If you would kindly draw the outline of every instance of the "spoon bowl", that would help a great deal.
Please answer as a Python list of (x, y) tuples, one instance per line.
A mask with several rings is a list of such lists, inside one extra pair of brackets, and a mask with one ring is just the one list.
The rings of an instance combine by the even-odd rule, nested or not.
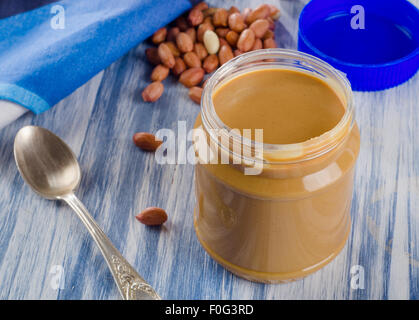
[(26, 126), (19, 131), (16, 136), (14, 146), (14, 154), (18, 168), (24, 180), (35, 192), (44, 197), (50, 199), (55, 199), (71, 192), (77, 188), (81, 178), (81, 172), (80, 167), (72, 150), (58, 137), (46, 129), (34, 126)]

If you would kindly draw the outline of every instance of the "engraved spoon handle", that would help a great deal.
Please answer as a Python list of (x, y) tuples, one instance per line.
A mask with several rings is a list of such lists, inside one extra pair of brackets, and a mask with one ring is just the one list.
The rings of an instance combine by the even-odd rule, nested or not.
[(72, 193), (60, 197), (60, 199), (66, 202), (77, 214), (80, 219), (86, 227), (99, 247), (106, 261), (122, 296), (126, 300), (159, 300), (161, 299), (151, 286), (142, 278), (126, 260), (114, 246), (109, 239), (97, 224), (80, 200)]

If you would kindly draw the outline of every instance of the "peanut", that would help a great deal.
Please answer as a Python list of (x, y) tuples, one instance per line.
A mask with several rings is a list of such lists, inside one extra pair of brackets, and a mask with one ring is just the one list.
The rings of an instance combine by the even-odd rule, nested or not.
[(227, 45), (223, 45), (220, 50), (218, 54), (220, 65), (222, 65), (233, 58), (234, 56), (231, 48)]
[(152, 37), (152, 42), (157, 45), (164, 41), (165, 41), (167, 33), (167, 28), (163, 27), (164, 28), (161, 28), (154, 33)]
[(218, 8), (217, 8), (211, 7), (213, 8), (209, 8), (204, 10), (203, 9), (204, 19), (208, 17), (212, 17), (214, 15)]
[(206, 49), (209, 54), (214, 54), (218, 52), (220, 46), (220, 42), (218, 37), (216, 33), (215, 32), (211, 30), (207, 30), (204, 34), (203, 39), (204, 44)]
[(270, 13), (270, 9), (269, 5), (265, 4), (263, 4), (261, 5), (249, 13), (245, 22), (250, 25), (252, 23), (258, 19), (264, 19), (268, 17)]
[(142, 93), (142, 97), (145, 102), (154, 102), (158, 100), (161, 96), (163, 94), (164, 88), (163, 84), (161, 82), (155, 81), (157, 82), (153, 82), (146, 87), (143, 91)]
[(195, 8), (189, 12), (188, 18), (188, 22), (193, 26), (196, 26), (202, 23), (204, 19), (204, 16), (202, 10)]
[(180, 30), (178, 27), (173, 27), (174, 28), (170, 28), (168, 31), (166, 40), (168, 41), (175, 42), (176, 40), (176, 36), (179, 34)]
[(228, 32), (225, 38), (228, 43), (232, 46), (236, 46), (239, 36), (240, 35), (236, 32), (231, 30), (231, 31)]
[(244, 21), (247, 21), (247, 19), (249, 15), (252, 11), (253, 10), (249, 8), (245, 8), (242, 13), (242, 15), (244, 19)]
[(193, 50), (193, 42), (189, 35), (183, 32), (181, 32), (177, 35), (176, 39), (176, 43), (179, 50), (183, 53), (189, 52)]
[(154, 81), (162, 81), (167, 78), (167, 77), (169, 73), (169, 68), (160, 64), (153, 69), (153, 70), (151, 74), (151, 80)]
[(280, 16), (280, 11), (276, 6), (272, 5), (268, 5), (269, 7), (269, 15), (273, 20), (277, 20)]
[(196, 32), (195, 28), (188, 28), (185, 32), (191, 39), (194, 44), (196, 41)]
[(269, 22), (265, 19), (258, 19), (251, 24), (249, 28), (252, 30), (257, 38), (262, 38), (263, 36), (269, 28)]
[(194, 46), (194, 51), (200, 60), (201, 60), (205, 59), (208, 55), (208, 53), (205, 47), (202, 43), (195, 43)]
[(255, 37), (254, 31), (250, 29), (246, 29), (241, 33), (239, 38), (237, 42), (237, 48), (242, 51), (245, 52), (249, 51), (253, 46), (254, 45)]
[(264, 40), (270, 38), (275, 38), (275, 35), (273, 31), (271, 30), (267, 30), (263, 37), (261, 38)]
[(209, 9), (208, 8), (208, 6), (205, 2), (201, 2), (196, 5), (195, 6), (193, 9), (201, 10), (201, 11)]
[(145, 50), (146, 56), (147, 58), (150, 63), (154, 65), (157, 65), (161, 63), (161, 61), (159, 57), (157, 48), (148, 48)]
[(258, 50), (263, 48), (263, 44), (261, 39), (257, 38), (257, 40), (256, 38), (253, 46), (250, 51)]
[(197, 85), (203, 80), (204, 74), (205, 74), (204, 69), (196, 67), (188, 69), (181, 74), (179, 78), (179, 82), (183, 84), (184, 86), (188, 87), (192, 87)]
[(191, 68), (197, 67), (201, 67), (201, 61), (195, 52), (187, 52), (184, 56), (183, 58), (186, 65)]
[(232, 5), (228, 11), (229, 15), (233, 14), (234, 13), (240, 13), (240, 11), (237, 7), (233, 6)]
[(146, 151), (152, 151), (154, 152), (162, 143), (162, 141), (157, 139), (153, 134), (145, 132), (139, 132), (134, 134), (133, 139), (134, 142), (136, 146)]
[(175, 59), (175, 65), (172, 69), (172, 73), (176, 76), (178, 76), (183, 73), (186, 69), (186, 65), (182, 58), (178, 57), (176, 58)]
[(188, 24), (185, 18), (186, 17), (181, 16), (177, 18), (175, 22), (176, 22), (176, 26), (178, 27), (180, 31), (185, 32), (188, 28)]
[(140, 222), (146, 225), (151, 226), (156, 226), (161, 225), (165, 222), (166, 222), (168, 218), (167, 213), (163, 209), (155, 207), (149, 207), (136, 216), (136, 219)]
[(203, 67), (206, 73), (210, 73), (217, 69), (219, 62), (218, 58), (216, 54), (212, 54), (205, 58), (205, 59), (203, 63)]
[(175, 62), (174, 56), (172, 52), (169, 48), (165, 43), (161, 43), (158, 48), (158, 55), (161, 61), (166, 67), (171, 68), (174, 66)]
[(246, 27), (243, 16), (239, 13), (234, 13), (230, 15), (228, 19), (228, 24), (230, 29), (239, 33), (243, 31)]
[(265, 49), (268, 48), (277, 48), (277, 45), (274, 39), (272, 38), (268, 38), (263, 41), (263, 46)]
[(199, 104), (201, 103), (201, 99), (203, 90), (203, 88), (195, 86), (189, 89), (189, 93), (188, 94), (191, 100), (192, 100), (196, 103)]
[(220, 9), (217, 9), (212, 18), (213, 24), (214, 26), (219, 27), (226, 27), (228, 24), (228, 17), (229, 15), (227, 10), (223, 8), (218, 8)]

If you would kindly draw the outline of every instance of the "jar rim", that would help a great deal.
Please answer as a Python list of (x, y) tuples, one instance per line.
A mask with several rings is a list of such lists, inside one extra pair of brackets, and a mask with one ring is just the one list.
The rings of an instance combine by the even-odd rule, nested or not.
[[(271, 164), (276, 163), (293, 163), (312, 159), (320, 156), (335, 148), (342, 141), (334, 138), (342, 135), (338, 134), (347, 127), (350, 133), (354, 122), (354, 103), (353, 94), (350, 83), (344, 74), (326, 62), (314, 56), (296, 50), (273, 48), (275, 49), (262, 49), (242, 54), (232, 59), (220, 67), (208, 80), (204, 88), (201, 101), (201, 117), (204, 128), (209, 134), (211, 139), (215, 140), (216, 136), (212, 136), (211, 129), (224, 129), (229, 132), (231, 138), (241, 143), (249, 148), (260, 148), (264, 153), (264, 158), (247, 158), (241, 154), (233, 154), (235, 156), (251, 162), (260, 161)], [(330, 130), (325, 132), (321, 135), (302, 142), (287, 144), (272, 144), (255, 141), (238, 134), (222, 121), (215, 110), (212, 97), (215, 89), (223, 80), (226, 81), (234, 78), (233, 71), (239, 68), (249, 71), (245, 66), (259, 61), (259, 66), (262, 66), (276, 69), (303, 70), (310, 70), (314, 75), (323, 80), (325, 74), (330, 77), (340, 86), (345, 96), (345, 113), (337, 124)], [(268, 154), (273, 154), (278, 155), (281, 154), (289, 156), (279, 158), (266, 156)], [(290, 64), (281, 63), (275, 60), (289, 60), (294, 62)], [(308, 154), (301, 156), (301, 150), (311, 150)], [(230, 153), (235, 153), (231, 150), (226, 150), (225, 146), (219, 144), (224, 150)], [(337, 93), (336, 88), (331, 88)], [(329, 139), (329, 143), (324, 144)]]

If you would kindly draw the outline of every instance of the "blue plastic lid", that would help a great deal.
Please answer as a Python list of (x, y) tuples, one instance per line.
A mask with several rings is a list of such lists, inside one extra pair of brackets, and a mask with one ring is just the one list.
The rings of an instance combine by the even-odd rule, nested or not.
[(361, 91), (373, 91), (387, 89), (398, 85), (410, 79), (419, 69), (419, 9), (406, 0), (312, 0), (305, 7), (301, 13), (299, 23), (298, 46), (299, 50), (313, 55), (325, 61), (346, 74), (354, 90)]

